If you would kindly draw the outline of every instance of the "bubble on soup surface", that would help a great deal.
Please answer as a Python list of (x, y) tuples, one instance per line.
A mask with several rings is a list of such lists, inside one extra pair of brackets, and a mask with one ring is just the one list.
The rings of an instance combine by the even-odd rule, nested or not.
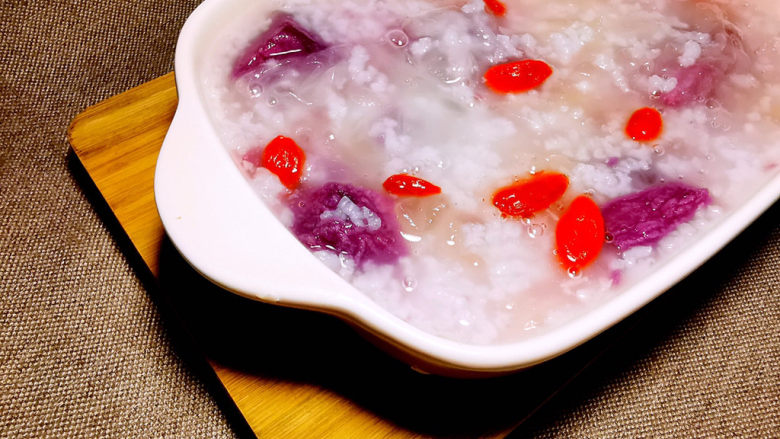
[(399, 29), (393, 29), (388, 31), (385, 37), (392, 46), (397, 47), (402, 47), (406, 46), (409, 42), (409, 38), (403, 30)]

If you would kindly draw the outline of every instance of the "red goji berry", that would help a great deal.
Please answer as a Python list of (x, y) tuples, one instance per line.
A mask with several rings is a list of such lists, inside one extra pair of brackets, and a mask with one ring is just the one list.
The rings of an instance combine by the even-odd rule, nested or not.
[(488, 69), (484, 75), (487, 87), (497, 93), (505, 94), (526, 92), (542, 85), (552, 75), (552, 68), (543, 61), (528, 59), (496, 65)]
[(293, 189), (299, 185), (302, 174), (305, 161), (305, 153), (297, 144), (293, 139), (280, 135), (269, 142), (263, 151), (261, 160), (262, 166), (266, 168), (278, 177), (281, 183), (289, 189)]
[(559, 219), (556, 228), (556, 246), (557, 256), (561, 264), (569, 271), (576, 273), (593, 262), (599, 254), (605, 241), (605, 232), (604, 221), (600, 209), (591, 198), (581, 195), (574, 199), (568, 208)]
[(626, 135), (633, 140), (641, 142), (654, 140), (660, 136), (663, 125), (662, 117), (658, 110), (648, 107), (644, 107), (634, 112), (629, 119), (626, 125), (625, 130)]
[(487, 10), (494, 15), (500, 17), (506, 15), (506, 7), (504, 3), (499, 0), (484, 0), (484, 3)]
[(383, 185), (384, 189), (389, 193), (400, 196), (408, 196), (423, 197), (441, 193), (441, 188), (425, 180), (406, 174), (395, 174), (386, 179)]
[(538, 212), (548, 208), (551, 204), (560, 199), (568, 187), (569, 181), (565, 175), (553, 172), (539, 172), (530, 178), (501, 189), (494, 194), (492, 202), (504, 215), (527, 218)]

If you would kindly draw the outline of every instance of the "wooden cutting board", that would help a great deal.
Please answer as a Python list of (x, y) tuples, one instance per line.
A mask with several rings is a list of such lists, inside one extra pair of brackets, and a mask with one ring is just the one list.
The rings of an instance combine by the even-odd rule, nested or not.
[(505, 437), (604, 350), (605, 342), (596, 340), (564, 356), (529, 370), (503, 377), (477, 380), (461, 380), (420, 374), (380, 351), (343, 323), (331, 317), (305, 311), (285, 309), (244, 299), (214, 287), (191, 269), (167, 241), (154, 203), (153, 180), (156, 158), (178, 103), (174, 77), (173, 72), (86, 109), (73, 120), (68, 133), (72, 148), (158, 284), (162, 296), (175, 312), (176, 324), (182, 324), (255, 434), (260, 437), (354, 437), (358, 438), (431, 437)]

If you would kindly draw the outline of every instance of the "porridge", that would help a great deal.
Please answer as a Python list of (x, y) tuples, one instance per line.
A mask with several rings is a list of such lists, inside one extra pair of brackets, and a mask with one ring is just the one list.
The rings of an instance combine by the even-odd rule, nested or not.
[(769, 0), (744, 3), (725, 0), (583, 0), (579, 2), (414, 0), (381, 1), (289, 0), (270, 3), (266, 10), (251, 11), (214, 40), (202, 69), (202, 89), (217, 133), (260, 198), (317, 258), (394, 315), (433, 334), (473, 344), (504, 343), (552, 328), (619, 294), (707, 232), (762, 184), (777, 174), (780, 163), (780, 66), (780, 8)]

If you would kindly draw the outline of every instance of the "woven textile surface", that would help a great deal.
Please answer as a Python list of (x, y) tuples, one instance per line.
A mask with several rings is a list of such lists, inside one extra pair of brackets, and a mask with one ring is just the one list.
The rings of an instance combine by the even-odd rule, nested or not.
[[(162, 316), (153, 294), (145, 287), (101, 209), (99, 198), (85, 188), (83, 175), (69, 154), (65, 133), (70, 120), (88, 106), (168, 72), (173, 68), (174, 45), (178, 29), (199, 1), (41, 1), (3, 0), (0, 9), (0, 213), (0, 437), (232, 437), (246, 433), (196, 353), (177, 331), (175, 322)], [(622, 340), (516, 433), (522, 437), (777, 437), (780, 433), (780, 232), (776, 206), (716, 258), (654, 306), (671, 308), (643, 319), (630, 337)]]

